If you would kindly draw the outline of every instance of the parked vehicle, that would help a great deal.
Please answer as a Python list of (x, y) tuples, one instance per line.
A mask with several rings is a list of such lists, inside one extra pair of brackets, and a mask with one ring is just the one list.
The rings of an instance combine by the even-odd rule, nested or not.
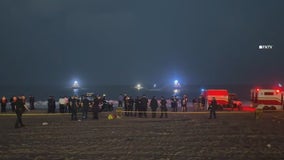
[(283, 91), (282, 91), (278, 89), (262, 89), (256, 88), (258, 89), (251, 89), (251, 100), (252, 106), (256, 108), (256, 109), (271, 110), (283, 110)]

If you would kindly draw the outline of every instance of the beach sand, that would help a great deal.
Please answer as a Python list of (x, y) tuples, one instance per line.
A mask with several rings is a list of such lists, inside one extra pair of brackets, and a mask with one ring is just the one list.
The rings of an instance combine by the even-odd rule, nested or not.
[[(22, 128), (14, 129), (14, 123), (17, 117), (11, 113), (4, 114), (0, 114), (0, 149), (1, 159), (22, 159), (43, 160), (47, 159), (68, 160), (82, 159), (86, 160), (90, 159), (103, 159), (107, 160), (114, 159), (124, 160), (129, 159), (142, 160), (184, 160), (189, 159), (193, 160), (214, 159), (222, 160), (233, 159), (284, 159), (284, 124), (284, 112), (264, 112), (260, 119), (255, 119), (254, 112), (240, 112), (236, 111), (232, 112), (227, 111), (217, 112), (217, 119), (208, 119), (208, 112), (184, 113), (173, 113), (169, 112), (169, 118), (150, 118), (152, 114), (148, 113), (148, 118), (124, 117), (120, 119), (108, 120), (106, 112), (100, 113), (100, 120), (95, 120), (91, 119), (92, 113), (89, 114), (90, 118), (86, 120), (78, 121), (70, 121), (70, 114), (48, 114), (44, 112), (37, 111), (25, 112), (22, 119), (26, 126)], [(48, 125), (41, 125), (46, 121)], [(78, 117), (82, 116), (79, 112)]]

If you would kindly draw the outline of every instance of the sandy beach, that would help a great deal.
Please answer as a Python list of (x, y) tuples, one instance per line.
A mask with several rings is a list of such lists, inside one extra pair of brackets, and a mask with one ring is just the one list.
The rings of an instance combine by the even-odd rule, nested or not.
[[(203, 112), (177, 113), (169, 112), (169, 118), (150, 118), (150, 113), (148, 113), (148, 118), (124, 117), (120, 119), (108, 120), (107, 118), (108, 112), (101, 112), (99, 121), (91, 119), (91, 112), (89, 119), (82, 121), (71, 121), (69, 113), (59, 114), (61, 113), (49, 114), (39, 111), (24, 112), (23, 121), (26, 126), (23, 128), (14, 129), (14, 124), (16, 117), (12, 113), (0, 114), (0, 125), (1, 129), (0, 134), (0, 149), (1, 159), (31, 159), (35, 160), (56, 159), (60, 160), (89, 159), (119, 159), (123, 160), (128, 159), (148, 159), (159, 160), (192, 159), (196, 160), (211, 159), (283, 159), (284, 151), (283, 153), (284, 128), (282, 123), (284, 123), (284, 112), (264, 112), (260, 119), (255, 119), (255, 113), (251, 112), (227, 111), (217, 112), (217, 119), (208, 119), (208, 112)], [(42, 124), (47, 121), (47, 125)]]

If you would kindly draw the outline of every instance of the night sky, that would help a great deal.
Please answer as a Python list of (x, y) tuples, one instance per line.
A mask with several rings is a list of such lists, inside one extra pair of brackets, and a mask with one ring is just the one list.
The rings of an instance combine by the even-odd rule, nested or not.
[[(1, 75), (0, 84), (5, 85), (64, 85), (78, 80), (82, 86), (93, 85), (114, 85), (142, 83), (147, 84), (158, 83), (170, 83), (176, 79), (185, 84), (224, 84), (265, 83), (284, 82), (284, 17), (284, 0), (278, 0), (26, 0), (22, 1), (10, 0), (0, 0), (0, 50), (1, 54), (0, 61)], [(259, 45), (273, 45), (273, 50), (259, 50)]]

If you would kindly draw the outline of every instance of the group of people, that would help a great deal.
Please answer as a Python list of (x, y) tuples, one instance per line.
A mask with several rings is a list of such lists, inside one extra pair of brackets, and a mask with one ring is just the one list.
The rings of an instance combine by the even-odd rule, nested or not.
[[(16, 117), (15, 128), (24, 127), (25, 125), (23, 123), (22, 118), (22, 114), (27, 110), (31, 110), (27, 107), (26, 102), (26, 97), (24, 96), (13, 96), (10, 101), (11, 106), (12, 110), (12, 111), (16, 113)], [(6, 112), (6, 106), (8, 102), (7, 98), (4, 95), (1, 100), (1, 112)]]
[[(147, 118), (147, 114), (146, 114), (148, 106), (151, 108), (152, 116), (152, 118), (156, 118), (156, 113), (158, 108), (160, 107), (160, 114), (161, 112), (160, 118), (166, 117), (167, 119), (168, 115), (167, 116), (168, 106), (167, 108), (168, 101), (162, 95), (159, 101), (156, 96), (153, 96), (150, 101), (150, 104), (148, 98), (144, 95), (140, 97), (138, 96), (134, 99), (126, 94), (122, 95), (121, 93), (118, 99), (118, 107), (120, 107), (124, 108), (125, 116), (134, 116), (143, 117)], [(193, 98), (192, 102), (194, 110), (194, 111), (198, 111), (205, 110), (205, 97), (201, 96), (197, 99), (198, 98)], [(217, 102), (214, 96), (213, 98), (210, 102), (208, 110), (210, 111), (210, 117), (216, 118)], [(170, 107), (172, 108), (172, 112), (178, 112), (179, 100), (177, 96), (173, 96), (169, 99), (170, 103)], [(183, 95), (180, 101), (181, 111), (183, 112), (187, 112), (189, 108), (188, 109), (188, 105), (189, 99), (187, 95)]]
[[(78, 118), (77, 114), (80, 110), (82, 113), (82, 120), (84, 120), (88, 118), (88, 112), (93, 112), (93, 119), (99, 120), (99, 112), (103, 110), (105, 106), (109, 107), (109, 104), (107, 104), (106, 97), (104, 96), (97, 95), (93, 97), (89, 97), (85, 95), (85, 96), (80, 97), (76, 96), (69, 97), (60, 97), (59, 100), (59, 109), (60, 113), (64, 113), (67, 112), (71, 113), (71, 120), (78, 120)], [(107, 110), (111, 110), (111, 108), (107, 108)], [(52, 100), (52, 104), (54, 104)]]
[[(158, 100), (156, 96), (153, 96), (149, 102), (148, 98), (144, 95), (140, 97), (138, 96), (134, 99), (126, 94), (122, 95), (121, 93), (118, 99), (118, 107), (123, 107), (125, 112), (125, 116), (134, 116), (143, 117), (147, 118), (146, 110), (147, 112), (148, 105), (151, 109), (152, 113), (152, 118), (155, 118), (157, 110), (160, 106), (160, 111), (161, 113), (160, 118), (166, 117), (167, 118), (168, 117), (167, 113), (168, 109), (167, 104), (168, 106), (168, 102), (165, 97), (161, 96), (159, 100)], [(172, 109), (172, 112), (177, 112), (178, 110), (178, 104), (179, 100), (177, 96), (173, 96), (169, 99), (170, 101), (170, 105)], [(181, 98), (181, 103), (182, 111), (186, 113), (188, 106), (188, 97), (189, 96), (185, 95)]]
[[(156, 118), (158, 109), (160, 106), (160, 118), (169, 118), (167, 113), (168, 109), (168, 101), (170, 101), (169, 105), (172, 109), (172, 112), (178, 112), (178, 106), (179, 100), (176, 96), (172, 96), (169, 100), (162, 96), (158, 99), (155, 95), (149, 100), (145, 95), (141, 96), (137, 96), (135, 99), (131, 96), (125, 95), (120, 94), (118, 101), (118, 107), (124, 108), (125, 116), (137, 116), (141, 118), (147, 118), (147, 112), (148, 106), (151, 110), (152, 118)], [(91, 98), (87, 96), (77, 97), (78, 96), (67, 97), (60, 97), (58, 101), (59, 103), (59, 112), (64, 113), (68, 112), (71, 113), (71, 120), (78, 120), (77, 114), (80, 110), (82, 113), (82, 120), (89, 118), (88, 117), (88, 112), (93, 112), (93, 119), (99, 120), (99, 112), (102, 111), (103, 107), (107, 102), (105, 96), (96, 95)], [(13, 96), (10, 100), (12, 111), (16, 113), (17, 117), (15, 125), (15, 128), (23, 127), (24, 125), (22, 121), (22, 115), (25, 110), (35, 109), (34, 104), (35, 100), (33, 96), (29, 96), (30, 109), (26, 105), (26, 96)], [(210, 112), (209, 118), (216, 118), (217, 102), (215, 98), (213, 97), (209, 105), (208, 109)], [(56, 101), (53, 95), (48, 98), (48, 113), (55, 113), (56, 107)], [(180, 104), (182, 112), (188, 112), (188, 104), (189, 100), (187, 95), (183, 95), (180, 101)], [(195, 111), (196, 111), (196, 106), (200, 106), (198, 108), (204, 108), (205, 104), (205, 100), (201, 96), (197, 99), (193, 98), (192, 103)], [(6, 112), (6, 108), (8, 101), (4, 95), (1, 99), (1, 112)]]
[[(15, 106), (14, 97), (18, 97), (16, 96), (12, 96), (8, 102), (8, 99), (4, 96), (3, 95), (0, 102), (1, 104), (1, 113), (3, 113), (7, 112), (7, 104), (10, 103), (12, 112), (15, 112)], [(35, 104), (34, 106), (35, 100), (34, 96), (29, 96), (29, 100), (28, 98), (30, 107), (31, 110), (35, 109)], [(24, 101), (26, 101), (26, 97), (24, 97)]]

